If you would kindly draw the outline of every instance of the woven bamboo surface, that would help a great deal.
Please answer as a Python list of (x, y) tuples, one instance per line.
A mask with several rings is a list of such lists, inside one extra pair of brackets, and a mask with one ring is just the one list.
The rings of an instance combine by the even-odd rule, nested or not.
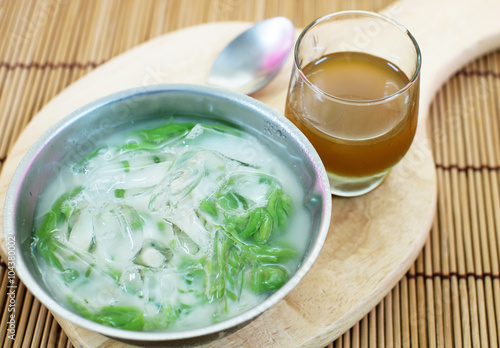
[[(437, 94), (431, 108), (428, 124), (430, 128), (438, 182), (438, 201), (437, 214), (428, 240), (417, 260), (394, 288), (370, 313), (328, 347), (499, 347), (500, 341), (500, 50), (468, 64), (457, 72)], [(0, 0), (0, 171), (12, 145), (28, 122), (49, 101), (69, 84), (104, 62), (144, 41), (177, 29), (206, 22), (234, 20), (255, 21), (278, 15), (289, 17), (299, 29), (321, 15), (340, 10), (353, 8), (377, 11), (391, 4), (390, 0), (246, 0), (87, 1), (51, 0), (28, 1)], [(0, 263), (0, 340), (4, 347), (72, 347), (71, 343), (52, 316), (17, 279), (16, 308), (17, 317), (16, 340), (8, 338), (8, 268)]]

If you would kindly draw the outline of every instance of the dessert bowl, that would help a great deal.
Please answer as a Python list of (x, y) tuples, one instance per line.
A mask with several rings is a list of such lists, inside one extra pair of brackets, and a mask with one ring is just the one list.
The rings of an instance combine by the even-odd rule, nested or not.
[[(288, 295), (297, 285), (312, 266), (322, 247), (329, 229), (331, 214), (331, 198), (326, 172), (314, 148), (297, 128), (283, 116), (268, 106), (250, 97), (218, 88), (198, 85), (177, 84), (173, 85), (158, 85), (127, 90), (104, 97), (89, 104), (64, 117), (39, 138), (22, 159), (12, 179), (6, 197), (4, 216), (4, 228), (6, 241), (14, 241), (17, 274), (30, 291), (55, 315), (84, 328), (118, 340), (145, 345), (161, 342), (183, 342), (208, 340), (232, 331), (254, 319)], [(285, 282), (265, 294), (258, 303), (220, 320), (200, 325), (182, 325), (173, 329), (136, 330), (132, 327), (126, 328), (109, 326), (83, 315), (58, 297), (50, 285), (50, 272), (40, 270), (40, 257), (35, 255), (35, 223), (39, 218), (38, 205), (45, 188), (53, 177), (64, 171), (67, 166), (78, 162), (96, 152), (96, 147), (124, 127), (143, 122), (180, 123), (187, 119), (195, 123), (220, 125), (247, 134), (277, 158), (288, 169), (298, 190), (301, 201), (295, 203), (303, 207), (308, 216), (307, 223), (300, 227), (303, 247), (296, 257), (295, 264)], [(259, 159), (260, 154), (248, 150), (243, 142), (240, 149), (244, 161), (247, 156)], [(157, 259), (153, 257), (142, 269), (150, 269)], [(59, 255), (59, 262), (64, 263), (64, 255)], [(123, 199), (123, 191), (120, 196), (115, 193), (117, 199)], [(228, 148), (241, 145), (227, 144)], [(54, 196), (51, 200), (55, 201), (59, 198)]]

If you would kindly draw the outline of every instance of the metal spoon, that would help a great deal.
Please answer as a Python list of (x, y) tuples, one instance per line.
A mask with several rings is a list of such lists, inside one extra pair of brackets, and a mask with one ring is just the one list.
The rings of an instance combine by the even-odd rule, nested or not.
[(279, 72), (288, 56), (294, 42), (295, 30), (293, 23), (289, 19), (282, 17), (273, 17), (259, 22), (232, 40), (219, 55), (213, 65), (207, 79), (209, 84), (225, 88), (245, 94), (251, 94), (259, 90), (269, 83), (275, 75)]

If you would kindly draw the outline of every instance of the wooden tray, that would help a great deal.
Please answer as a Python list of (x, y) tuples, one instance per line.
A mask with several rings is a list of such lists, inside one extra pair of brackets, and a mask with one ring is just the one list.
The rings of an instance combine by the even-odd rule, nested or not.
[[(421, 44), (424, 60), (422, 73), (420, 125), (414, 142), (408, 154), (383, 185), (368, 195), (356, 198), (333, 198), (332, 221), (328, 238), (316, 263), (300, 284), (285, 299), (240, 330), (205, 345), (215, 347), (266, 346), (321, 346), (329, 343), (353, 325), (376, 305), (404, 274), (418, 255), (426, 239), (434, 216), (436, 199), (436, 183), (431, 148), (425, 128), (428, 108), (435, 92), (454, 70), (473, 58), (495, 47), (499, 43), (500, 23), (494, 15), (500, 13), (500, 4), (494, 0), (483, 0), (467, 3), (462, 0), (421, 1), (405, 0), (383, 11), (407, 26)], [(96, 69), (68, 88), (46, 105), (26, 128), (7, 158), (0, 179), (0, 217), (3, 213), (4, 197), (12, 175), (23, 155), (40, 135), (58, 120), (77, 108), (99, 97), (122, 89), (158, 83), (204, 83), (209, 68), (218, 53), (234, 36), (248, 27), (250, 23), (231, 22), (206, 24), (170, 33), (135, 48)], [(282, 113), (292, 64), (291, 59), (270, 85), (253, 96)], [(60, 324), (75, 346), (90, 347), (121, 347), (125, 345), (57, 318)], [(0, 252), (6, 256), (3, 232), (0, 226)]]

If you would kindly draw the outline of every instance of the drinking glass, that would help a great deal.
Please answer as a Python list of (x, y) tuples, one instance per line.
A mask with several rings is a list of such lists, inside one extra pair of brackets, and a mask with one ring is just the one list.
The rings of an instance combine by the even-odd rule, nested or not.
[(362, 195), (378, 187), (407, 152), (413, 140), (417, 126), (421, 54), (417, 42), (407, 29), (400, 24), (382, 15), (364, 11), (344, 11), (321, 17), (306, 27), (297, 40), (294, 52), (294, 64), (287, 96), (285, 114), (307, 137), (316, 149), (326, 168), (330, 182), (332, 194), (347, 197)]

